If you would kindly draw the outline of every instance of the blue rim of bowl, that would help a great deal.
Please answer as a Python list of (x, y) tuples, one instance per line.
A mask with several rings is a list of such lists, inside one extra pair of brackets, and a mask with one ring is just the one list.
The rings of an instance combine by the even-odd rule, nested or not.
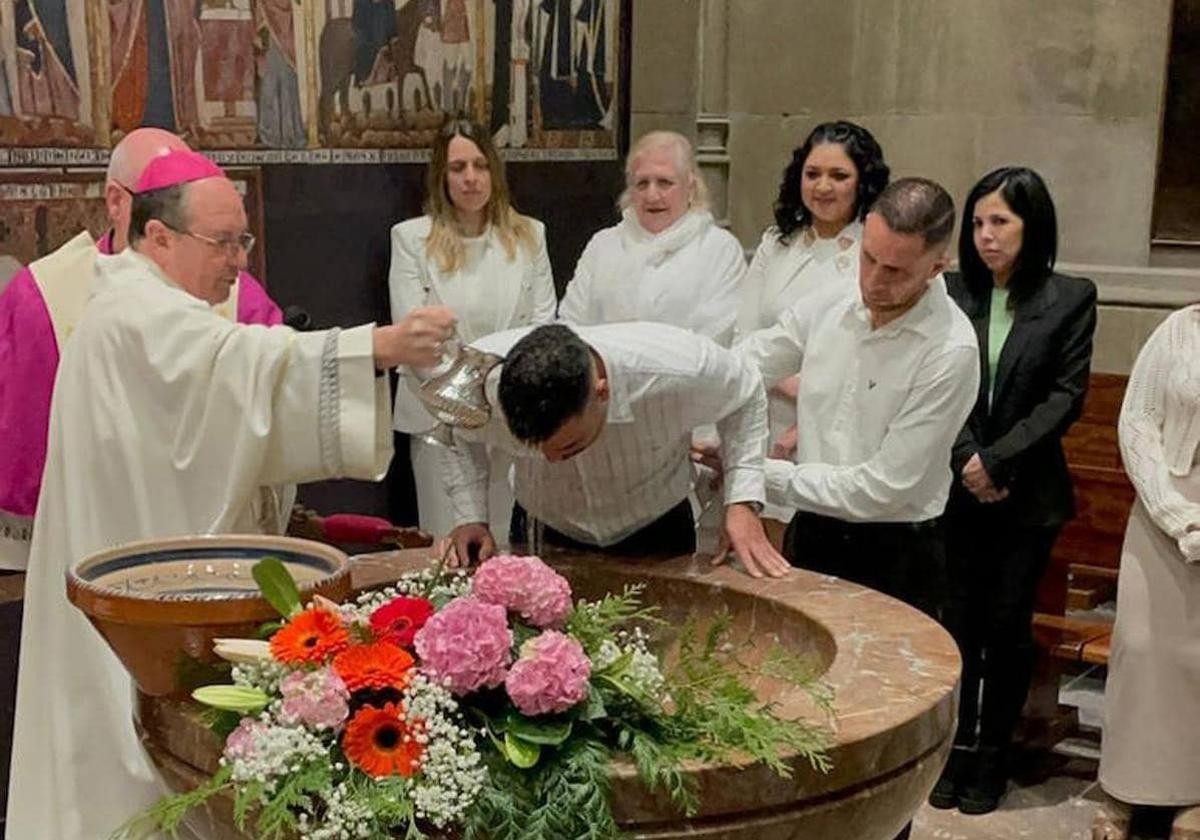
[[(300, 591), (305, 592), (349, 573), (350, 567), (346, 561), (336, 565), (333, 560), (318, 555), (271, 546), (203, 545), (136, 552), (106, 559), (91, 565), (80, 564), (71, 570), (71, 574), (81, 585), (97, 591), (136, 599), (160, 601), (185, 601), (198, 599), (195, 590), (180, 592), (143, 592), (100, 584), (96, 579), (112, 573), (157, 563), (178, 561), (199, 562), (215, 559), (253, 562), (269, 557), (276, 557), (285, 563), (307, 567), (323, 573), (320, 579), (297, 584)], [(245, 590), (224, 593), (225, 598), (242, 600), (263, 597), (255, 585)]]

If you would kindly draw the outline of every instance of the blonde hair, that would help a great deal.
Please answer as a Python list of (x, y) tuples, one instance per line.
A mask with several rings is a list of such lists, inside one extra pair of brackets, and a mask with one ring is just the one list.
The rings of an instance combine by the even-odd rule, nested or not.
[(710, 204), (708, 188), (698, 166), (693, 147), (688, 139), (676, 131), (656, 130), (645, 134), (636, 141), (626, 158), (625, 173), (626, 186), (618, 200), (618, 207), (623, 211), (632, 204), (633, 176), (637, 160), (642, 155), (651, 150), (668, 149), (674, 153), (679, 176), (690, 181), (689, 209), (700, 210), (707, 210)]
[(464, 265), (465, 251), (453, 204), (447, 191), (448, 147), (453, 138), (460, 137), (471, 141), (480, 149), (487, 161), (491, 178), (491, 193), (486, 209), (486, 221), (494, 228), (508, 259), (514, 260), (518, 245), (526, 247), (532, 254), (537, 247), (530, 218), (520, 215), (511, 205), (503, 165), (486, 131), (468, 120), (450, 120), (443, 127), (434, 143), (431, 161), (427, 171), (427, 196), (423, 211), (432, 218), (431, 231), (426, 241), (427, 252), (442, 273), (453, 274)]

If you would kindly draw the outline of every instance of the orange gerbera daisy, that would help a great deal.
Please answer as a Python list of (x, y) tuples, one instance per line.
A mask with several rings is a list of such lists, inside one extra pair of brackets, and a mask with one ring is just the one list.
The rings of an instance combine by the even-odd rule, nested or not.
[(424, 748), (417, 740), (418, 726), (411, 725), (404, 717), (403, 708), (393, 703), (386, 703), (382, 709), (364, 705), (350, 720), (342, 736), (342, 748), (349, 761), (374, 778), (393, 775), (411, 777), (417, 770)]
[(286, 664), (321, 664), (329, 657), (344, 649), (350, 642), (349, 634), (337, 616), (328, 610), (317, 608), (310, 608), (296, 615), (270, 638), (270, 652), (275, 659)]
[(410, 676), (409, 672), (416, 661), (411, 655), (395, 644), (380, 641), (375, 643), (355, 645), (347, 648), (336, 655), (333, 661), (334, 670), (352, 693), (362, 689), (405, 688)]

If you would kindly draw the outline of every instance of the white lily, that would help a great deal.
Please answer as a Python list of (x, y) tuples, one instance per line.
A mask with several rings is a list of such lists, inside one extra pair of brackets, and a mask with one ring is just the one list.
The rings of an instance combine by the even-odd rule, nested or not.
[(233, 638), (219, 638), (214, 640), (214, 652), (221, 658), (234, 663), (252, 663), (272, 660), (269, 642), (260, 640)]

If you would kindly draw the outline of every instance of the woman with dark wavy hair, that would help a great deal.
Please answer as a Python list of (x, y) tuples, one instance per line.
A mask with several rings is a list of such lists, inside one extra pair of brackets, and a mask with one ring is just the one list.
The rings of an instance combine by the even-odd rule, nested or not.
[[(879, 144), (867, 129), (845, 120), (818, 124), (794, 153), (785, 171), (774, 208), (775, 223), (765, 230), (743, 283), (737, 332), (743, 335), (775, 324), (780, 314), (805, 296), (832, 283), (857, 283), (862, 220), (890, 178)], [(796, 445), (796, 377), (790, 377), (772, 388), (769, 395), (770, 457), (791, 459)], [(769, 505), (763, 515), (786, 524), (794, 513)]]
[(959, 244), (960, 271), (946, 273), (947, 290), (973, 322), (980, 350), (981, 384), (976, 403), (952, 450), (952, 471), (955, 477), (946, 511), (948, 587), (942, 619), (960, 646), (964, 664), (957, 733), (951, 757), (929, 800), (935, 806), (977, 815), (995, 810), (1006, 789), (1011, 741), (1030, 685), (1034, 656), (1031, 628), (1035, 595), (1059, 530), (1075, 514), (1072, 489), (1061, 441), (1082, 410), (1088, 382), (1096, 315), (1096, 289), (1091, 281), (1055, 273), (1057, 226), (1054, 204), (1042, 178), (1029, 168), (1004, 167), (985, 175), (965, 200)]

